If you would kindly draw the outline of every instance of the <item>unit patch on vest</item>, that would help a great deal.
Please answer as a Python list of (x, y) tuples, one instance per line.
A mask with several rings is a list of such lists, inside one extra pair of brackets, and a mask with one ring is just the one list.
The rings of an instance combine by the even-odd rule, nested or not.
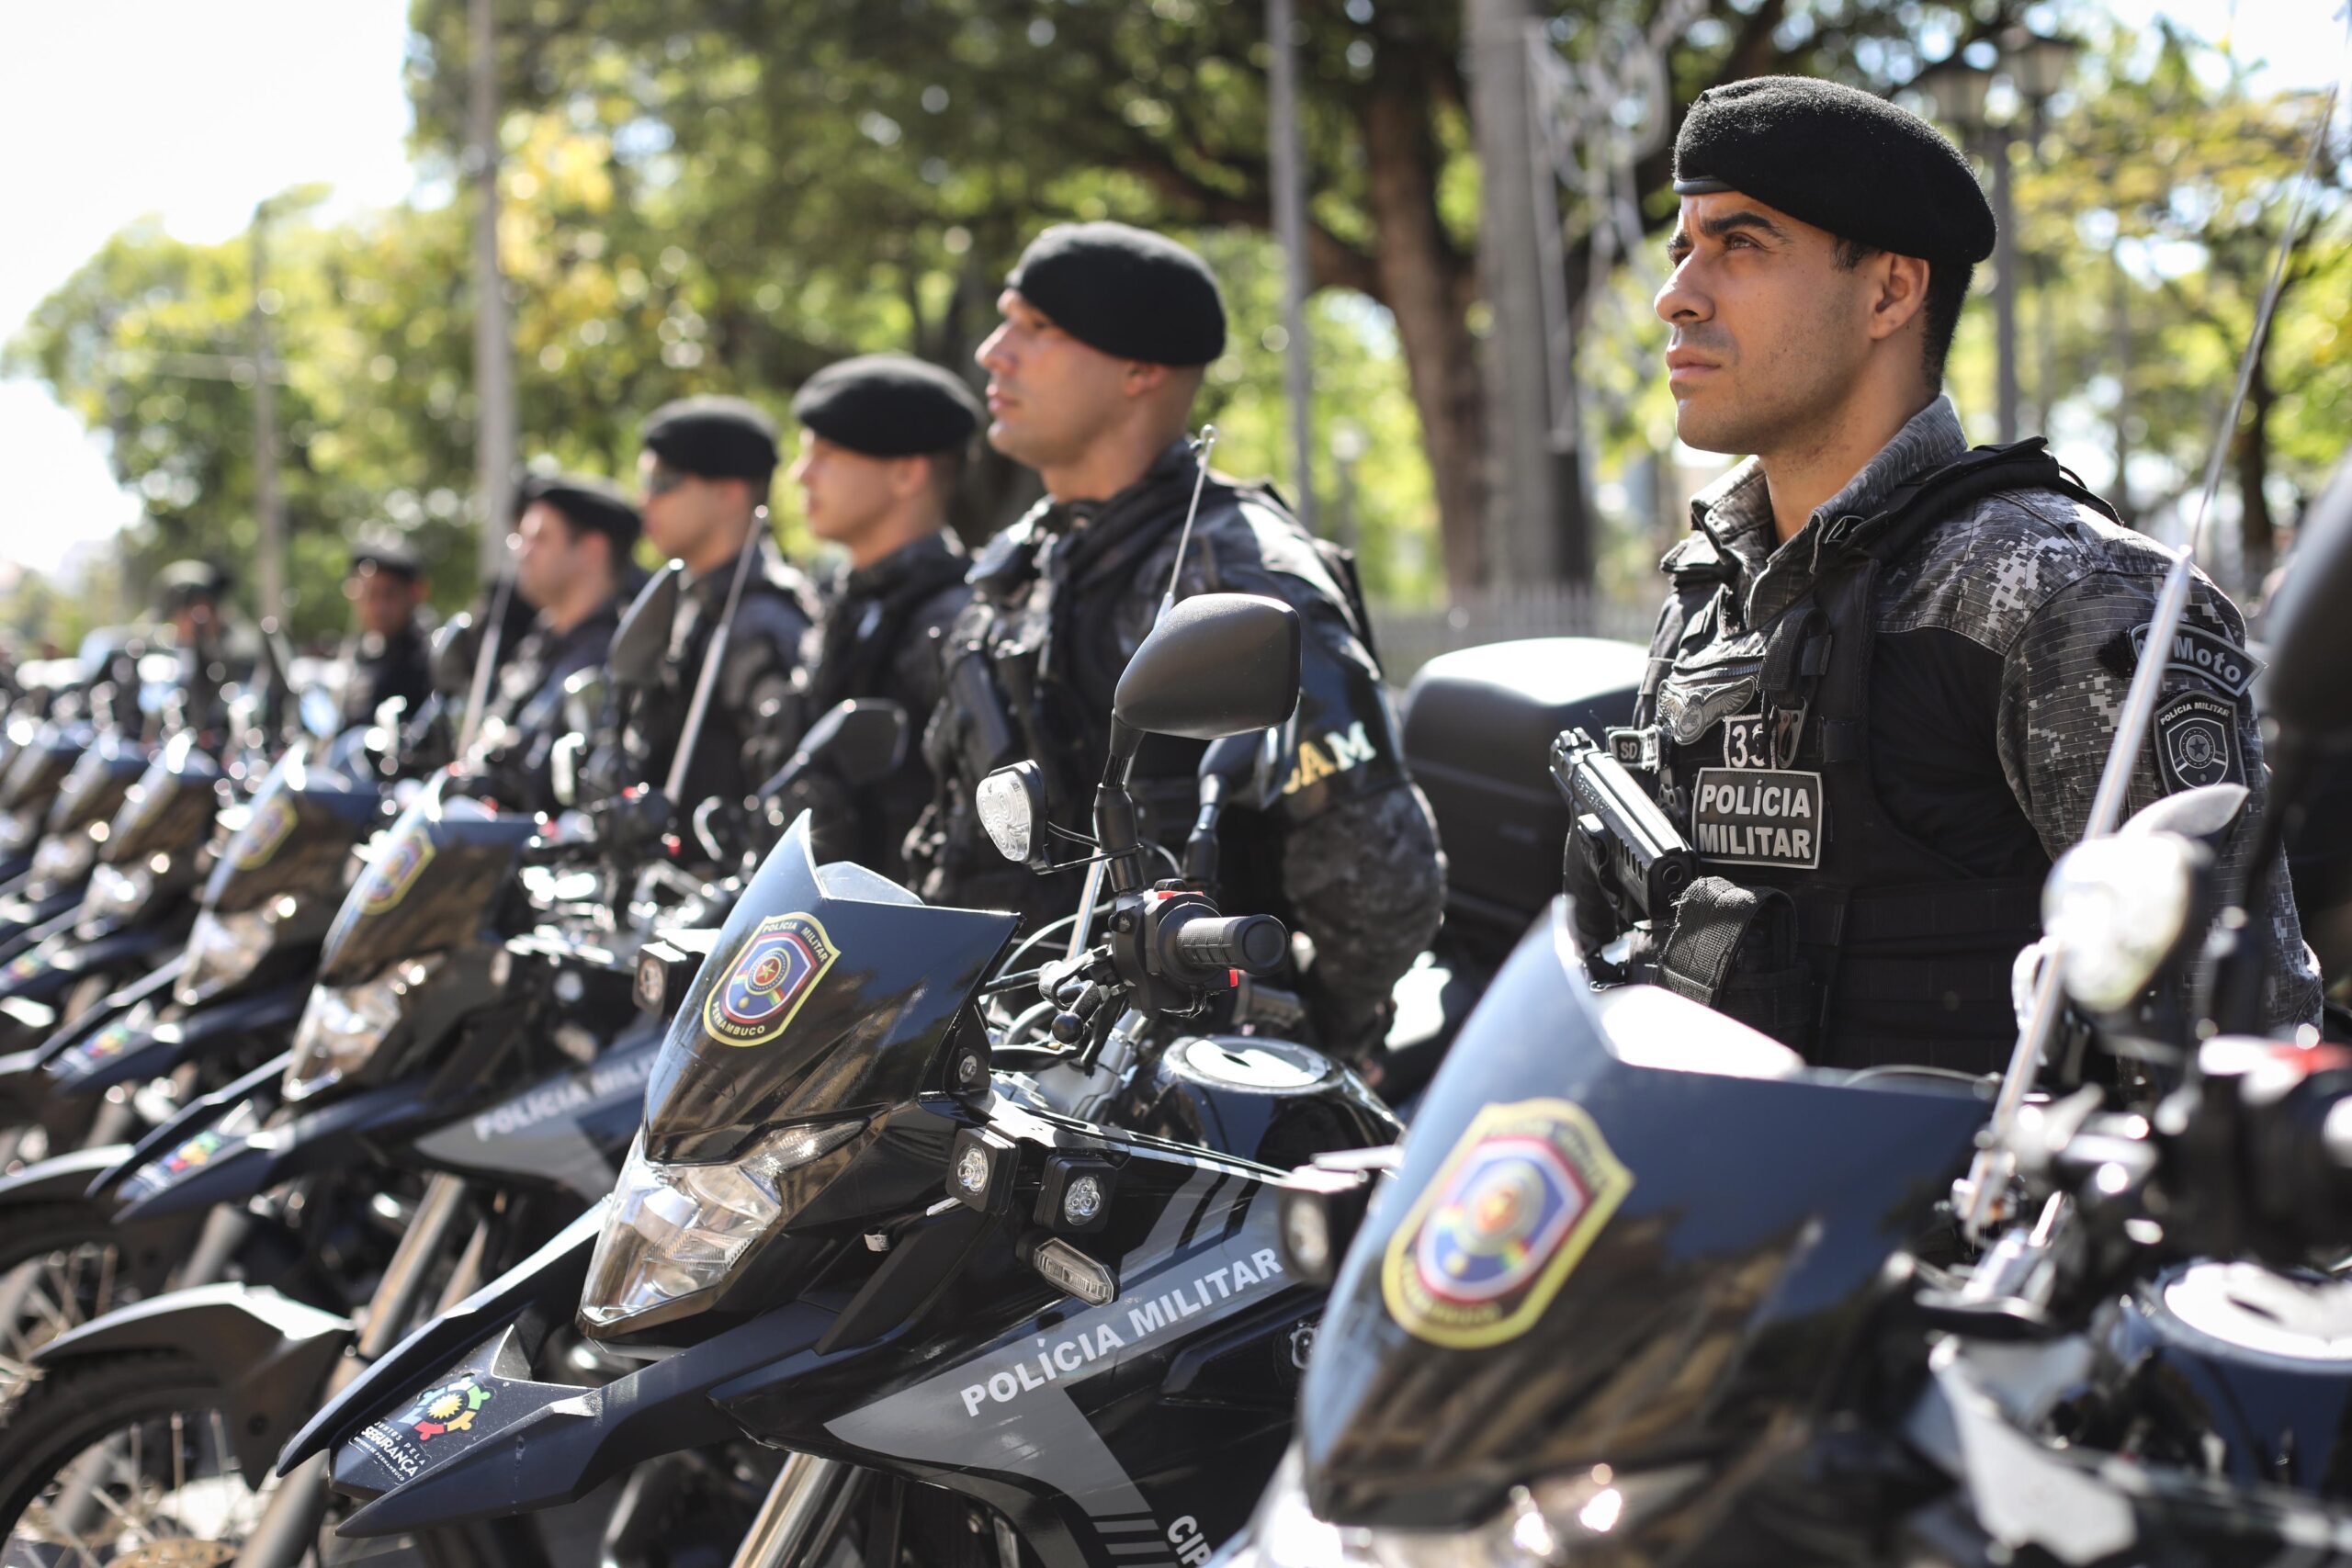
[(2233, 703), (2199, 692), (2188, 692), (2172, 697), (2159, 707), (2154, 723), (2154, 742), (2162, 774), (2169, 791), (2224, 783), (2243, 783), (2245, 776), (2236, 740), (2237, 710)]
[(1593, 1119), (1572, 1102), (1549, 1099), (1487, 1107), (1476, 1115), (1388, 1245), (1382, 1271), (1383, 1299), (1400, 1327), (1430, 1343), (1458, 1348), (1486, 1348), (1515, 1338), (1539, 1319), (1634, 1184), (1632, 1173), (1612, 1155)]
[(1820, 773), (1759, 768), (1700, 769), (1693, 786), (1691, 814), (1693, 848), (1702, 858), (1721, 863), (1812, 869), (1819, 865), (1825, 799)]
[(830, 968), (839, 953), (821, 924), (811, 915), (797, 912), (769, 918), (760, 922), (722, 980), (712, 989), (704, 1010), (704, 1023), (713, 1038), (741, 1048), (763, 1043), (783, 1032), (809, 992)]

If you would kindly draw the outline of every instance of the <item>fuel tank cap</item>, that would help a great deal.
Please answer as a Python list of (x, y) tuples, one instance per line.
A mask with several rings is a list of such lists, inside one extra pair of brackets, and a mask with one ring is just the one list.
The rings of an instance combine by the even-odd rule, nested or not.
[(1207, 1085), (1278, 1094), (1309, 1091), (1328, 1081), (1337, 1071), (1330, 1061), (1316, 1051), (1293, 1043), (1268, 1038), (1238, 1036), (1196, 1036), (1177, 1041), (1167, 1052), (1164, 1060), (1175, 1075)]

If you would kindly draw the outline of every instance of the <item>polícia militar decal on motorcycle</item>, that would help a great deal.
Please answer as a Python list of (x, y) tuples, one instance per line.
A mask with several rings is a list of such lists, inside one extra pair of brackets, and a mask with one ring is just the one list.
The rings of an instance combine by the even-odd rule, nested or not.
[(766, 918), (753, 930), (721, 984), (713, 989), (705, 1009), (704, 1021), (713, 1037), (737, 1046), (753, 1046), (775, 1038), (788, 1027), (798, 1008), (841, 954), (820, 922), (811, 915), (797, 911)]

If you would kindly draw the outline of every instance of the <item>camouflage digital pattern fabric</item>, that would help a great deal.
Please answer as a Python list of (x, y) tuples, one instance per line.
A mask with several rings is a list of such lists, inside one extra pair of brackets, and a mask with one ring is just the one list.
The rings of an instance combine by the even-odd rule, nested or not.
[[(2052, 491), (2010, 491), (1985, 499), (1936, 525), (1906, 558), (1890, 564), (1879, 586), (1875, 628), (1881, 636), (1929, 628), (1955, 634), (1998, 658), (2002, 669), (1996, 731), (2000, 770), (2044, 851), (2053, 859), (2080, 840), (2169, 560), (2150, 539)], [(2199, 570), (2160, 692), (2155, 735), (2140, 750), (2124, 815), (2183, 786), (2226, 780), (2246, 784), (2253, 795), (2231, 838), (2231, 856), (2243, 852), (2252, 824), (2268, 806), (2244, 621), (2235, 605)], [(1692, 508), (1716, 547), (1735, 558), (1743, 627), (1763, 628), (1810, 588), (1816, 564), (1811, 536), (1826, 519), (1869, 513), (1905, 478), (1961, 457), (1967, 444), (1950, 400), (1939, 398), (1918, 414), (1793, 539), (1776, 548), (1763, 473), (1751, 458), (1702, 492)], [(2267, 918), (2281, 961), (2265, 982), (2265, 1021), (2281, 1035), (2317, 1020), (2322, 988), (2315, 960), (2304, 943), (2283, 856), (2272, 874)], [(1759, 635), (1724, 627), (1726, 637)]]

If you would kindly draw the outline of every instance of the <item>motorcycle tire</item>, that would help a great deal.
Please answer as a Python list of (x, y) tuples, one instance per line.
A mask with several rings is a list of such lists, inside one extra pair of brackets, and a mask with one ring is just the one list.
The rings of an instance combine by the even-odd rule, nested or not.
[(60, 1334), (145, 1294), (150, 1284), (159, 1286), (175, 1258), (125, 1250), (141, 1247), (140, 1232), (118, 1229), (97, 1205), (62, 1201), (24, 1206), (12, 1213), (0, 1241), (0, 1424), (10, 1416), (32, 1352)]
[[(173, 1350), (141, 1350), (73, 1359), (27, 1386), (12, 1420), (0, 1428), (0, 1561), (54, 1562), (58, 1568), (102, 1568), (122, 1558), (187, 1568), (223, 1568), (233, 1562), (270, 1499), (274, 1479), (254, 1492), (229, 1456), (228, 1421), (217, 1376), (195, 1356)], [(545, 1550), (512, 1519), (424, 1531), (392, 1543), (423, 1568), (546, 1568)], [(120, 1476), (127, 1446), (133, 1486), (129, 1495), (81, 1511), (68, 1540), (47, 1511), (57, 1492), (108, 1470)], [(345, 1540), (334, 1534), (331, 1521), (301, 1560), (306, 1568), (326, 1568), (384, 1556), (388, 1542), (375, 1540)], [(158, 1445), (128, 1439), (135, 1432), (162, 1439), (171, 1450), (170, 1485), (152, 1471)], [(109, 1532), (109, 1540), (93, 1542), (94, 1518)], [(110, 1437), (119, 1439), (104, 1461), (94, 1459)], [(194, 1472), (185, 1467), (184, 1444), (199, 1462)], [(198, 1535), (207, 1517), (219, 1527)], [(149, 1479), (162, 1490), (150, 1497)]]

